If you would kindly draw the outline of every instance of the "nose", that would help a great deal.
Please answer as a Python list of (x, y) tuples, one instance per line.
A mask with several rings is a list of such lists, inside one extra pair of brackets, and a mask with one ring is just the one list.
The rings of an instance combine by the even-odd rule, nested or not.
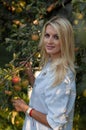
[(48, 39), (48, 43), (53, 43), (53, 37), (51, 35)]

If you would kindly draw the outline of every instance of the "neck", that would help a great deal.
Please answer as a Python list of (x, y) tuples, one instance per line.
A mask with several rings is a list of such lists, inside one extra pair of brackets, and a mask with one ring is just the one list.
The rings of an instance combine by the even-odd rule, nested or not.
[(57, 54), (59, 55), (52, 55), (50, 56), (51, 62), (55, 62), (60, 60), (61, 58), (61, 54)]

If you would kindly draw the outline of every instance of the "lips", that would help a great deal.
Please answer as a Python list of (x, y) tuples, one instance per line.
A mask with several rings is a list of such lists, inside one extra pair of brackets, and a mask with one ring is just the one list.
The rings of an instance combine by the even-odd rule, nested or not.
[(54, 46), (48, 45), (47, 44), (46, 49), (51, 50), (56, 47)]

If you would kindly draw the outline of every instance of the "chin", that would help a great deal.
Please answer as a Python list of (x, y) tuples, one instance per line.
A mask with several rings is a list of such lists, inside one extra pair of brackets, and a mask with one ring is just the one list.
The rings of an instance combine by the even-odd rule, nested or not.
[(47, 51), (47, 54), (52, 55), (53, 53), (49, 51)]

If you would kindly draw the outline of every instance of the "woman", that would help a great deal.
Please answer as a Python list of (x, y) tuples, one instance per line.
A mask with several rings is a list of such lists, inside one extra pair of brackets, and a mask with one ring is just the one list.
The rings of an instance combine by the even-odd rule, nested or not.
[(17, 111), (21, 111), (26, 113), (26, 116), (25, 121), (23, 126), (23, 130), (72, 130), (73, 122), (74, 106), (76, 94), (75, 81), (74, 57), (74, 41), (73, 30), (71, 25), (69, 21), (65, 18), (56, 16), (51, 19), (47, 22), (45, 24), (42, 33), (39, 45), (41, 51), (41, 55), (42, 59), (41, 62), (43, 66), (42, 70), (35, 80), (32, 72), (30, 64), (28, 69), (28, 64), (27, 67), (27, 71), (28, 77), (32, 86), (33, 86), (33, 89), (29, 105), (28, 105), (21, 99), (13, 100), (13, 104), (15, 108)]

